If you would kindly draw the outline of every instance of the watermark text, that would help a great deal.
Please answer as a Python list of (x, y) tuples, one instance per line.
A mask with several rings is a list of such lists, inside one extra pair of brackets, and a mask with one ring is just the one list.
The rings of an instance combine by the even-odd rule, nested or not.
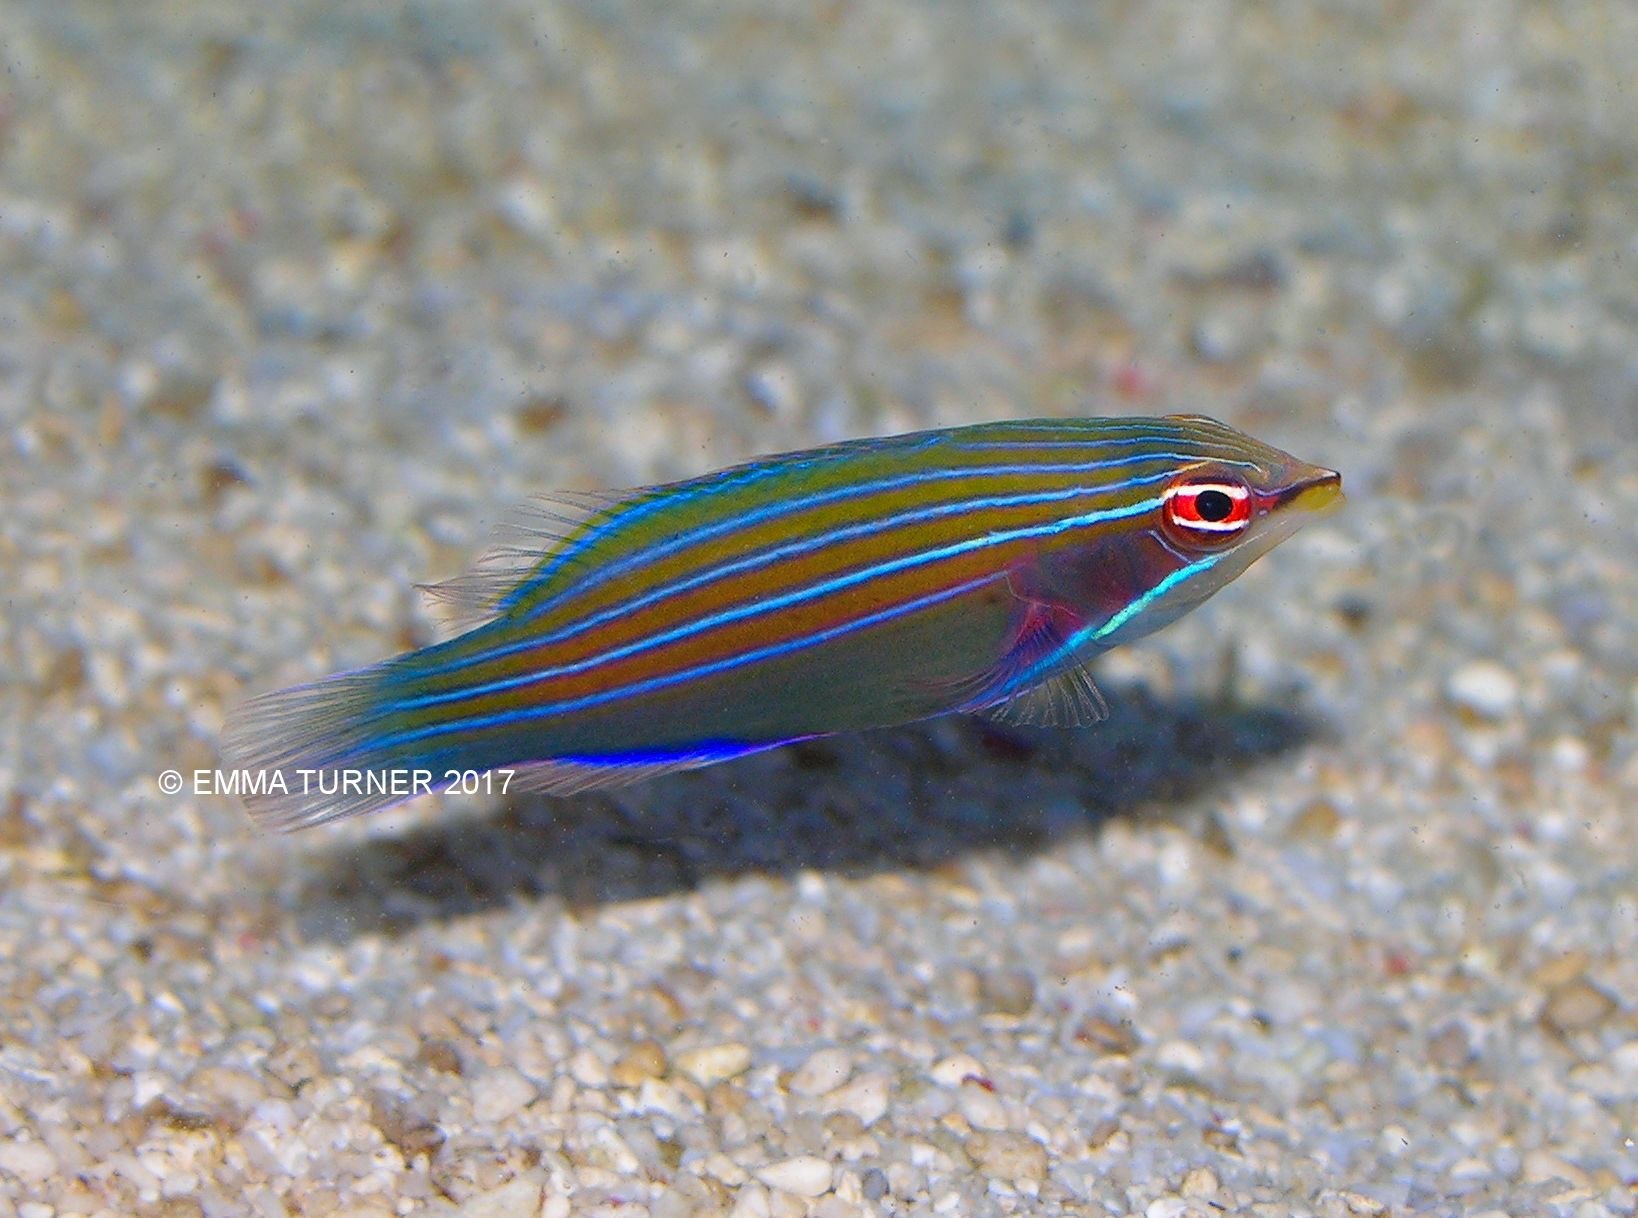
[(511, 769), (475, 770), (308, 768), (276, 769), (196, 769), (186, 773), (171, 768), (157, 775), (156, 785), (164, 795), (231, 796), (239, 799), (290, 795), (373, 796), (407, 799), (434, 793), (465, 795), (505, 795), (517, 771)]

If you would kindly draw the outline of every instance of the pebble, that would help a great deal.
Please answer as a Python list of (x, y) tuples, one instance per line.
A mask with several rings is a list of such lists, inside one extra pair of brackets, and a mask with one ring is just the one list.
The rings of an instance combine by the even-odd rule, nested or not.
[(1545, 1148), (1538, 1148), (1526, 1152), (1521, 1166), (1524, 1180), (1533, 1183), (1562, 1183), (1574, 1188), (1585, 1188), (1590, 1183), (1586, 1172), (1563, 1157)]
[(883, 1072), (875, 1071), (858, 1077), (820, 1098), (826, 1112), (851, 1112), (868, 1129), (886, 1115), (893, 1090), (893, 1079)]
[(752, 1050), (742, 1042), (727, 1042), (683, 1052), (676, 1057), (675, 1064), (678, 1071), (703, 1086), (735, 1078), (749, 1068), (752, 1060)]
[(1344, 1190), (1337, 1195), (1346, 1207), (1349, 1214), (1366, 1216), (1366, 1218), (1373, 1218), (1387, 1213), (1389, 1208), (1387, 1204), (1375, 1198), (1354, 1191)]
[(1508, 717), (1516, 707), (1519, 695), (1518, 681), (1509, 669), (1494, 661), (1482, 660), (1467, 663), (1452, 673), (1446, 684), (1446, 695), (1455, 706), (1485, 720), (1498, 721)]
[(1001, 1130), (1007, 1128), (1009, 1122), (1006, 1108), (998, 1096), (980, 1083), (969, 1081), (960, 1086), (957, 1098), (957, 1109), (965, 1120), (974, 1128), (984, 1130)]
[(847, 1081), (852, 1069), (852, 1056), (847, 1050), (839, 1048), (820, 1049), (812, 1054), (793, 1072), (789, 1082), (790, 1090), (800, 1095), (817, 1096), (831, 1092), (840, 1087)]
[(1168, 1196), (1155, 1199), (1144, 1209), (1144, 1218), (1191, 1218), (1196, 1211), (1188, 1199), (1176, 1196)]
[(1542, 1024), (1560, 1034), (1570, 1034), (1599, 1026), (1618, 1009), (1615, 1000), (1603, 990), (1584, 979), (1578, 978), (1555, 987), (1549, 995), (1541, 1016)]
[(1231, 362), (1245, 357), (1254, 347), (1255, 333), (1246, 325), (1243, 313), (1212, 312), (1199, 319), (1191, 331), (1191, 347), (1202, 360), (1222, 363)]
[(832, 1182), (832, 1167), (826, 1160), (813, 1156), (799, 1156), (766, 1166), (757, 1171), (757, 1177), (768, 1186), (796, 1196), (814, 1198), (822, 1195), (830, 1189)]
[(1466, 1030), (1458, 1023), (1451, 1023), (1439, 1030), (1429, 1042), (1428, 1055), (1431, 1062), (1444, 1069), (1457, 1069), (1467, 1064), (1473, 1057), (1472, 1044)]
[(696, 1212), (695, 1204), (680, 1191), (671, 1190), (661, 1194), (649, 1207), (649, 1218), (693, 1218)]
[(1018, 968), (985, 970), (980, 975), (980, 999), (986, 1009), (997, 1014), (1020, 1016), (1028, 1013), (1036, 1002), (1036, 986), (1034, 978), (1027, 970)]
[(580, 1086), (596, 1090), (607, 1086), (611, 1079), (610, 1070), (596, 1054), (583, 1048), (570, 1059), (569, 1068), (571, 1075)]
[(489, 1072), (474, 1082), (473, 1115), (486, 1124), (506, 1121), (513, 1118), (538, 1097), (538, 1091), (535, 1085), (515, 1070), (501, 1068)]
[(770, 362), (752, 370), (746, 377), (746, 391), (756, 404), (772, 415), (794, 419), (801, 407), (801, 398), (796, 374), (788, 365), (778, 362)]
[(929, 1075), (933, 1081), (944, 1087), (958, 1087), (968, 1079), (979, 1079), (987, 1077), (985, 1069), (976, 1059), (965, 1053), (942, 1058), (932, 1066)]
[(613, 1081), (624, 1087), (638, 1087), (648, 1080), (664, 1078), (669, 1066), (665, 1050), (658, 1042), (650, 1039), (637, 1042), (624, 1052), (616, 1061), (610, 1072)]
[(860, 1185), (861, 1193), (866, 1200), (872, 1202), (878, 1201), (888, 1193), (889, 1189), (888, 1177), (880, 1168), (873, 1167), (866, 1170), (860, 1178)]
[(1615, 1047), (1608, 1056), (1609, 1084), (1605, 1093), (1612, 1099), (1630, 1101), (1638, 1100), (1638, 1039), (1633, 1039)]
[(468, 1199), (459, 1210), (460, 1218), (539, 1218), (542, 1211), (543, 1186), (538, 1180), (519, 1176), (506, 1184)]
[(812, 1210), (812, 1218), (875, 1218), (874, 1214), (863, 1206), (833, 1194), (822, 1198)]
[(549, 237), (557, 223), (549, 193), (537, 182), (521, 177), (516, 177), (502, 184), (496, 193), (497, 209), (501, 216), (521, 233), (538, 237)]
[(969, 1136), (965, 1143), (966, 1150), (979, 1169), (987, 1175), (1015, 1183), (1023, 1181), (1042, 1181), (1046, 1177), (1048, 1162), (1047, 1150), (1041, 1144), (1025, 1134), (1001, 1131), (979, 1131)]
[(46, 1145), (35, 1141), (13, 1141), (8, 1143), (0, 1143), (0, 1170), (10, 1174), (28, 1183), (38, 1184), (55, 1177), (59, 1169), (57, 1157)]
[(412, 1159), (419, 1154), (434, 1155), (445, 1141), (445, 1134), (435, 1121), (417, 1108), (415, 1104), (386, 1093), (378, 1093), (371, 1101), (371, 1118), (385, 1140), (396, 1147), (408, 1158)]
[(463, 1065), (460, 1059), (460, 1049), (455, 1048), (454, 1041), (448, 1041), (440, 1036), (433, 1036), (416, 1048), (416, 1061), (422, 1062), (435, 1071), (441, 1071), (445, 1074), (460, 1074)]
[(1323, 798), (1311, 802), (1292, 820), (1285, 834), (1294, 841), (1326, 842), (1334, 839), (1343, 823), (1343, 818), (1336, 806)]
[(740, 1189), (735, 1196), (733, 1208), (729, 1211), (729, 1218), (772, 1218), (772, 1208), (768, 1191), (756, 1185), (749, 1185)]
[(1217, 1176), (1209, 1167), (1197, 1167), (1190, 1170), (1184, 1179), (1179, 1190), (1182, 1196), (1187, 1198), (1210, 1199), (1216, 1195), (1221, 1185)]
[(1197, 1077), (1206, 1073), (1207, 1063), (1205, 1055), (1197, 1045), (1184, 1041), (1173, 1040), (1160, 1045), (1155, 1052), (1155, 1063), (1166, 1071), (1185, 1076)]

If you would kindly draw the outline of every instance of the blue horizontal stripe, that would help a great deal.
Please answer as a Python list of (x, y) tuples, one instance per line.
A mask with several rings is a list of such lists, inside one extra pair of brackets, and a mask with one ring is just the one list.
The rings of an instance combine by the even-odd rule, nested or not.
[(653, 692), (691, 680), (808, 648), (943, 602), (972, 591), (999, 577), (989, 574), (800, 638), (753, 650), (693, 668), (540, 707), (532, 707), (429, 726), (394, 734), (367, 744), (372, 751), (388, 750), (432, 737), (467, 731), (477, 731), (557, 716)]
[[(935, 480), (1002, 476), (1021, 472), (1016, 464), (1000, 466), (929, 470), (776, 502), (753, 512), (694, 529), (646, 549), (589, 570), (583, 579), (563, 595), (581, 592), (656, 559), (685, 548), (785, 514), (841, 500)], [(426, 676), (444, 675), (531, 649), (550, 639), (571, 637), (572, 631), (503, 645), (425, 669)], [(1164, 452), (1091, 463), (1066, 463), (1030, 466), (1024, 473), (1089, 473), (1152, 461), (1191, 461), (1191, 455)], [(1134, 479), (1095, 487), (1075, 488), (1075, 494), (1109, 494), (1155, 479)], [(501, 612), (547, 576), (544, 571), (502, 601)], [(982, 501), (959, 500), (924, 511), (963, 511)], [(559, 596), (530, 609), (522, 620), (533, 619), (561, 600)], [(596, 618), (601, 623), (633, 606), (628, 605)], [(826, 544), (839, 530), (815, 538), (815, 544)], [(894, 519), (899, 523), (910, 523), (919, 518), (908, 514)], [(625, 518), (617, 516), (607, 527), (617, 529)], [(725, 564), (737, 571), (751, 568)], [(1171, 477), (1178, 471), (1171, 469), (1164, 476)], [(566, 561), (569, 554), (556, 556)]]
[[(938, 468), (873, 480), (813, 494), (776, 500), (761, 508), (693, 530), (599, 566), (573, 587), (526, 610), (524, 621), (539, 616), (571, 594), (578, 593), (693, 544), (811, 508), (866, 495), (943, 480), (1004, 476), (1010, 474), (1093, 473), (1154, 460), (1201, 461), (1199, 454), (1162, 451), (1089, 462), (1048, 463), (1020, 466), (1016, 459), (1004, 465)], [(663, 508), (677, 509), (696, 497), (735, 488), (775, 473), (788, 474), (794, 466), (771, 459), (767, 465), (750, 468), (746, 475), (704, 480), (693, 486), (685, 484), (614, 515), (561, 552), (497, 603), (496, 611), (503, 615), (521, 604), (588, 543), (605, 541), (610, 531), (618, 531)], [(997, 442), (970, 445), (952, 444), (963, 451), (1016, 451), (1041, 447), (1037, 442)], [(1153, 441), (1151, 434), (1124, 440), (1106, 441), (1110, 446)], [(1254, 463), (1214, 457), (1222, 463), (1254, 468)], [(1086, 448), (1086, 442), (1067, 442), (1061, 447)]]
[(1186, 566), (1174, 570), (1148, 590), (1125, 606), (1090, 634), (1091, 641), (1100, 641), (1111, 636), (1132, 620), (1139, 616), (1169, 592), (1183, 583), (1209, 570), (1224, 557), (1227, 550), (1203, 557)]
[[(977, 510), (1050, 502), (1091, 495), (1085, 488), (1075, 487), (1046, 492), (954, 501), (875, 520), (864, 521), (809, 538), (805, 538), (705, 570), (566, 624), (558, 629), (490, 649), (426, 671), (426, 675), (444, 675), (511, 655), (559, 642), (672, 596), (718, 579), (754, 570), (826, 546), (895, 527)], [(556, 674), (563, 670), (545, 670), (474, 687), (428, 695), (404, 703), (406, 709), (445, 702), (513, 687)], [(1172, 478), (1176, 471), (1168, 470), (1158, 475), (1122, 482), (1122, 489)], [(594, 663), (599, 657), (588, 657), (582, 664)]]
[(1157, 496), (1127, 506), (1061, 518), (1044, 524), (986, 534), (879, 563), (777, 596), (724, 610), (571, 663), (536, 670), (476, 686), (401, 701), (397, 705), (405, 710), (461, 701), (582, 672), (748, 618), (785, 609), (888, 575), (992, 546), (1104, 524), (1149, 512), (1162, 501)]
[(1049, 677), (1068, 660), (1084, 649), (1098, 644), (1138, 617), (1171, 590), (1214, 566), (1225, 554), (1217, 553), (1199, 559), (1170, 573), (1152, 588), (1130, 602), (1104, 622), (1087, 624), (1050, 653), (1018, 673), (985, 700), (999, 702), (1023, 692)]
[(809, 736), (796, 736), (769, 741), (704, 740), (681, 749), (651, 749), (591, 754), (554, 754), (547, 765), (563, 764), (603, 768), (659, 766), (698, 763), (702, 765), (744, 757), (813, 737)]

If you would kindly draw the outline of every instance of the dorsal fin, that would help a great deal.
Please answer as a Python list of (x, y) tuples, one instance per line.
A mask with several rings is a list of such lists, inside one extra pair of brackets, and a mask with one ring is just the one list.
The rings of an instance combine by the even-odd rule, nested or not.
[(606, 528), (629, 509), (650, 501), (661, 507), (714, 496), (771, 476), (809, 469), (893, 442), (909, 441), (919, 447), (944, 441), (941, 432), (884, 441), (850, 441), (815, 449), (768, 456), (677, 482), (615, 490), (555, 492), (531, 498), (511, 511), (496, 528), (484, 553), (465, 573), (439, 583), (419, 585), (431, 599), (448, 609), (451, 625), (462, 632), (509, 613), (521, 601), (527, 600), (536, 613), (569, 586), (576, 571), (595, 566), (601, 544), (613, 531)]
[(612, 518), (616, 509), (644, 495), (643, 488), (618, 491), (559, 491), (536, 496), (516, 506), (497, 524), (481, 557), (466, 572), (442, 582), (418, 585), (429, 598), (447, 609), (451, 627), (464, 632), (506, 612), (512, 595), (527, 583), (536, 582), (554, 568), (576, 565), (603, 523)]

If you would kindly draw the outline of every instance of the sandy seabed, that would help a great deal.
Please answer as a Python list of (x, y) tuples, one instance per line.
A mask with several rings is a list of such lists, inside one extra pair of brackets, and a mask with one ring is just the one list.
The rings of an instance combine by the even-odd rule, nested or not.
[[(129, 5), (0, 2), (0, 1215), (794, 1216), (919, 1214), (1632, 1216), (1638, 1209), (1638, 8), (1618, 3), (716, 3)], [(224, 713), (243, 696), (427, 642), (436, 624), (412, 584), (456, 573), (509, 503), (539, 489), (633, 485), (842, 437), (1017, 416), (1205, 411), (1345, 474), (1349, 506), (1282, 547), (1200, 613), (1099, 666), (1114, 717), (1086, 732), (1002, 731), (964, 720), (814, 743), (601, 796), (428, 798), (384, 817), (283, 839), (255, 835), (235, 798), (158, 777), (214, 767)]]

